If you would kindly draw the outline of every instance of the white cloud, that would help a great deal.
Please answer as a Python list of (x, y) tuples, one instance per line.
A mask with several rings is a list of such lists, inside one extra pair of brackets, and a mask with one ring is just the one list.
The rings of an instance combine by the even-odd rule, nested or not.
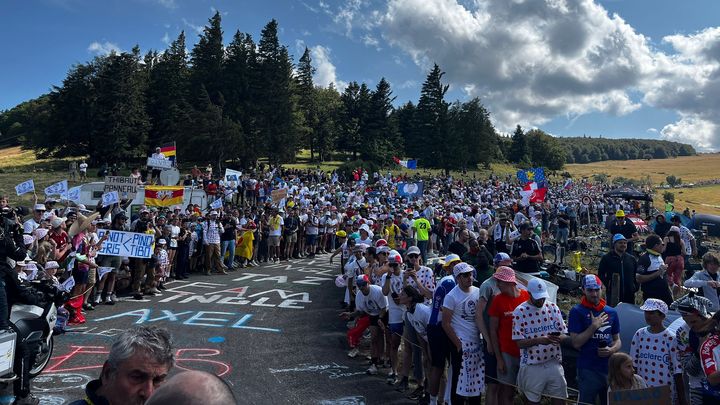
[(373, 36), (369, 34), (365, 34), (362, 38), (362, 41), (366, 46), (373, 47), (377, 50), (380, 51), (381, 49), (379, 45), (379, 41)]
[(647, 133), (653, 133), (657, 134), (658, 132), (659, 131), (655, 128), (653, 128), (651, 127), (646, 130)]
[(99, 55), (107, 55), (113, 52), (118, 53), (122, 52), (118, 45), (108, 41), (103, 42), (99, 42), (95, 41), (90, 44), (87, 49), (89, 53), (90, 52)]
[(314, 81), (317, 86), (326, 87), (332, 83), (338, 91), (342, 92), (347, 86), (347, 82), (338, 79), (335, 66), (331, 60), (331, 51), (329, 48), (319, 45), (310, 48), (311, 53), (312, 63), (316, 70), (314, 77)]
[(187, 19), (183, 18), (182, 17), (182, 22), (188, 27), (192, 29), (194, 31), (199, 35), (200, 35), (204, 32), (204, 28), (205, 27), (196, 25), (188, 21)]
[(164, 44), (169, 45), (171, 41), (170, 42), (170, 38), (168, 32), (165, 32), (165, 33), (161, 40)]
[(593, 0), (390, 0), (382, 11), (364, 11), (361, 2), (349, 1), (344, 4), (345, 13), (337, 15), (336, 22), (344, 22), (348, 36), (355, 29), (364, 31), (364, 38), (374, 38), (378, 30), (387, 43), (404, 51), (417, 66), (427, 72), (435, 62), (446, 72), (444, 80), (470, 97), (480, 97), (492, 112), (498, 130), (511, 132), (517, 123), (525, 127), (537, 127), (560, 115), (568, 117), (571, 127), (577, 117), (593, 112), (622, 116), (637, 110), (644, 104), (678, 112), (680, 120), (654, 132), (665, 138), (689, 142), (702, 150), (720, 149), (720, 103), (720, 27), (707, 29), (691, 35), (672, 35), (662, 39), (676, 51), (665, 54), (651, 46), (648, 39), (617, 15), (611, 15)]
[(176, 4), (175, 0), (157, 0), (157, 3), (164, 7), (171, 9), (173, 9), (177, 8), (177, 4)]

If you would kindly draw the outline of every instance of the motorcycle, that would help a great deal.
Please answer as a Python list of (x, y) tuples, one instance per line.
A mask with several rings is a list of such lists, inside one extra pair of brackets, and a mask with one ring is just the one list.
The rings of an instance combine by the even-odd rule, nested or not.
[[(54, 345), (53, 334), (58, 318), (58, 307), (62, 306), (68, 299), (68, 293), (59, 290), (51, 283), (44, 281), (30, 283), (33, 288), (42, 295), (41, 305), (13, 304), (10, 316), (11, 327), (16, 334), (16, 345), (21, 342), (26, 344), (33, 354), (30, 359), (34, 359), (29, 371), (30, 378), (34, 378), (43, 371), (51, 359)], [(13, 376), (10, 381), (19, 377)], [(8, 382), (8, 379), (3, 379), (3, 382)]]

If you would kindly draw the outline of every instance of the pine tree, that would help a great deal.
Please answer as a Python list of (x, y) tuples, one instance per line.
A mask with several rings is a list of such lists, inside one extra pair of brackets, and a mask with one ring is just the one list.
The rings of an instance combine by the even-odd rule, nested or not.
[(317, 140), (316, 137), (316, 131), (319, 123), (315, 88), (313, 82), (313, 76), (315, 69), (312, 65), (312, 61), (309, 49), (306, 47), (302, 56), (299, 61), (297, 72), (297, 90), (299, 98), (299, 107), (302, 112), (304, 120), (304, 124), (301, 130), (302, 145), (310, 149), (310, 160), (315, 161), (315, 152)]
[(210, 97), (211, 101), (217, 104), (223, 89), (222, 69), (224, 56), (223, 39), (223, 32), (221, 28), (221, 19), (220, 12), (216, 11), (215, 15), (209, 19), (208, 23), (198, 41), (191, 52), (191, 60), (192, 64), (191, 75), (191, 83), (193, 92), (199, 92), (200, 85), (204, 86)]
[(250, 34), (244, 34), (237, 30), (228, 48), (223, 72), (225, 101), (224, 114), (243, 128), (243, 137), (238, 155), (244, 167), (254, 165), (263, 150), (257, 147), (262, 144), (258, 141), (258, 132), (256, 126), (257, 105), (255, 101), (259, 99), (255, 92), (259, 88), (253, 85), (261, 80), (257, 72), (257, 61), (256, 46)]
[(263, 82), (259, 89), (258, 110), (258, 129), (261, 139), (265, 142), (267, 154), (270, 162), (276, 164), (294, 160), (298, 147), (298, 137), (299, 129), (302, 124), (302, 116), (297, 113), (297, 99), (294, 93), (293, 84), (293, 65), (286, 47), (280, 44), (277, 33), (278, 25), (276, 20), (272, 20), (262, 30), (258, 50), (258, 67), (259, 77), (263, 77)]
[(526, 136), (521, 126), (517, 125), (516, 129), (513, 135), (512, 134), (512, 139), (508, 157), (511, 162), (519, 164), (528, 164), (530, 160)]
[(416, 115), (417, 119), (418, 140), (423, 148), (418, 157), (428, 166), (444, 168), (447, 175), (452, 166), (453, 156), (445, 152), (451, 141), (447, 140), (448, 133), (448, 103), (443, 100), (449, 86), (442, 84), (441, 79), (444, 74), (436, 63), (428, 75), (421, 89), (421, 96), (418, 103)]
[(389, 164), (393, 155), (402, 150), (402, 146), (396, 121), (392, 114), (394, 110), (392, 103), (395, 99), (392, 95), (392, 91), (388, 82), (382, 78), (371, 95), (365, 122), (366, 130), (366, 135), (363, 139), (364, 146), (361, 157), (365, 160), (376, 162), (380, 165)]
[(339, 132), (342, 103), (339, 94), (331, 83), (327, 88), (316, 88), (316, 95), (318, 119), (314, 134), (314, 143), (317, 156), (319, 161), (325, 161), (329, 156), (332, 151)]

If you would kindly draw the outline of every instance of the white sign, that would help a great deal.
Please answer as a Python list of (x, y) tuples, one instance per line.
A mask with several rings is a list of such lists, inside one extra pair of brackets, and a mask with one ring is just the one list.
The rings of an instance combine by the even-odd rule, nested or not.
[(98, 267), (97, 272), (98, 270), (98, 277), (100, 281), (102, 280), (105, 275), (113, 271), (115, 269), (112, 267)]
[(26, 181), (15, 186), (16, 192), (18, 196), (22, 195), (26, 193), (33, 192), (35, 191), (34, 185), (34, 181), (31, 179)]
[(168, 159), (167, 159), (148, 157), (147, 160), (147, 166), (150, 167), (160, 168), (164, 169), (168, 169), (172, 168), (172, 161)]
[(75, 187), (71, 188), (67, 191), (67, 200), (69, 201), (78, 202), (80, 199), (80, 193), (81, 189), (80, 185)]
[(138, 179), (133, 177), (111, 176), (105, 176), (105, 185), (103, 191), (105, 193), (116, 191), (118, 192), (120, 198), (125, 199), (134, 199), (137, 193)]
[(75, 281), (73, 276), (71, 276), (71, 277), (61, 284), (59, 288), (61, 291), (70, 292), (75, 285)]
[(118, 191), (110, 191), (112, 192), (107, 192), (102, 195), (102, 206), (105, 207), (115, 204), (120, 202)]
[(106, 232), (110, 232), (108, 238), (103, 242), (101, 250), (97, 253), (101, 255), (143, 258), (150, 258), (153, 252), (154, 236), (149, 234), (129, 232), (113, 230), (97, 229), (98, 237), (102, 238)]
[(49, 186), (45, 188), (44, 192), (46, 196), (55, 195), (64, 195), (68, 190), (68, 183), (67, 179), (62, 181), (58, 182)]
[(243, 172), (230, 169), (226, 169), (225, 174), (225, 178), (224, 178), (226, 182), (235, 182), (236, 185), (241, 179), (242, 173)]

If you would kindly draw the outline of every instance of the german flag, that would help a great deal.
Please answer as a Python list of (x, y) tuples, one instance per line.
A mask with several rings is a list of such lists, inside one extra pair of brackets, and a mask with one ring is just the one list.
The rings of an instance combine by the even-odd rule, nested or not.
[(184, 190), (184, 186), (145, 186), (145, 206), (155, 206), (164, 207), (176, 205), (182, 205), (183, 201)]
[(171, 142), (163, 145), (160, 148), (161, 153), (175, 164), (176, 164), (176, 146), (175, 142)]

